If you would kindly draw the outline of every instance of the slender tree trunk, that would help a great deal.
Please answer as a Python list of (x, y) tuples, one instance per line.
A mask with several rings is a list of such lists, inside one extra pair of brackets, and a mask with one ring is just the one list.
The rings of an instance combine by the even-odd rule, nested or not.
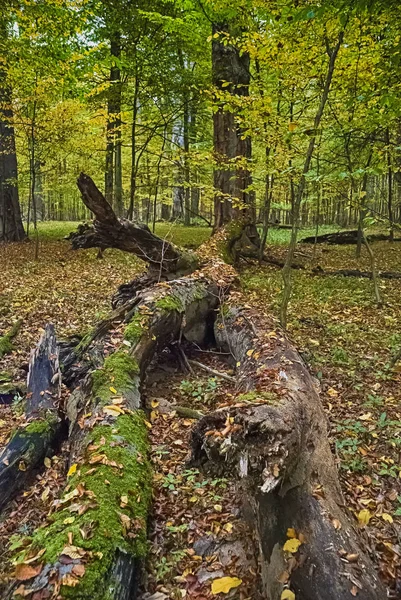
[(135, 83), (132, 116), (131, 141), (131, 167), (130, 190), (130, 201), (128, 213), (128, 219), (132, 220), (134, 215), (135, 198), (136, 190), (136, 183), (138, 168), (136, 153), (136, 131), (138, 111), (138, 105), (139, 83), (138, 77), (136, 74)]
[(388, 213), (390, 226), (389, 233), (389, 241), (392, 242), (394, 241), (394, 225), (393, 202), (393, 177), (391, 160), (390, 143), (390, 132), (388, 127), (386, 130), (387, 156), (388, 174)]
[(110, 42), (110, 51), (112, 60), (115, 60), (110, 69), (110, 85), (108, 97), (107, 110), (106, 157), (105, 180), (105, 197), (110, 204), (115, 207), (117, 213), (122, 215), (121, 160), (121, 73), (118, 63), (121, 55), (120, 34), (116, 32)]
[(297, 187), (294, 204), (291, 237), (284, 267), (282, 271), (283, 284), (283, 292), (282, 301), (280, 309), (280, 320), (281, 324), (285, 329), (287, 322), (287, 316), (288, 306), (291, 294), (291, 271), (297, 240), (299, 225), (300, 209), (306, 184), (306, 176), (309, 171), (316, 140), (317, 131), (321, 121), (328, 98), (334, 71), (336, 59), (344, 37), (344, 28), (339, 32), (337, 44), (333, 49), (328, 49), (329, 57), (329, 62), (324, 87), (317, 112), (315, 116), (313, 129), (306, 155), (303, 169), (301, 177)]

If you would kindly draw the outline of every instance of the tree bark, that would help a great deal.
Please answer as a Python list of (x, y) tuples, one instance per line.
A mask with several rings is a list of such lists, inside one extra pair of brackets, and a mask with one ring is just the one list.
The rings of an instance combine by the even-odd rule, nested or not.
[[(3, 62), (0, 66), (0, 242), (16, 242), (24, 240), (26, 237), (22, 221), (17, 183), (18, 179), (17, 159), (15, 141), (15, 134), (13, 124), (12, 91), (7, 79), (6, 67)], [(0, 24), (0, 37), (4, 43), (7, 39), (8, 20), (3, 17)]]
[(27, 383), (27, 391), (25, 413), (27, 420), (27, 425), (18, 429), (6, 446), (2, 450), (0, 456), (0, 510), (22, 488), (26, 485), (36, 471), (43, 465), (43, 461), (49, 449), (55, 445), (61, 429), (61, 420), (58, 415), (58, 404), (60, 393), (61, 375), (59, 369), (57, 344), (53, 326), (48, 325), (36, 349), (32, 354), (30, 362)]
[[(231, 110), (226, 110), (224, 99), (218, 103), (218, 108), (213, 117), (214, 131), (214, 152), (217, 165), (214, 172), (215, 199), (214, 204), (214, 230), (219, 229), (231, 220), (243, 216), (254, 219), (254, 207), (247, 189), (251, 182), (251, 175), (246, 161), (251, 158), (251, 138), (245, 135), (236, 121), (236, 114)], [(238, 49), (230, 43), (224, 44), (222, 39), (213, 37), (212, 48), (212, 58), (213, 82), (217, 89), (227, 92), (235, 96), (245, 96), (249, 95), (250, 75), (250, 58), (247, 52), (240, 53)], [(213, 28), (213, 35), (230, 34), (230, 27), (228, 23), (214, 23)], [(236, 160), (241, 161), (237, 167)]]
[[(237, 366), (237, 405), (204, 416), (194, 429), (192, 462), (222, 476), (237, 477), (248, 494), (253, 509), (261, 555), (262, 573), (266, 596), (271, 600), (278, 600), (285, 588), (292, 588), (296, 598), (312, 600), (351, 600), (356, 593), (361, 600), (384, 600), (387, 594), (380, 582), (355, 530), (355, 525), (345, 511), (336, 469), (327, 435), (326, 420), (314, 382), (298, 354), (274, 323), (248, 308), (233, 307), (222, 310), (215, 326), (216, 341), (219, 347), (231, 353)], [(288, 534), (296, 541), (294, 553), (285, 551)]]

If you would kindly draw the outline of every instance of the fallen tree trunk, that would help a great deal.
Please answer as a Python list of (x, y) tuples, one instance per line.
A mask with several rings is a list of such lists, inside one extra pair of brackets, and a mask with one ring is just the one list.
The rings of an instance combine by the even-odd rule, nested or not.
[[(31, 598), (42, 589), (58, 598), (103, 599), (128, 600), (135, 597), (135, 588), (138, 582), (140, 565), (146, 552), (146, 523), (151, 494), (152, 478), (147, 453), (147, 425), (141, 398), (141, 384), (145, 377), (147, 368), (155, 353), (182, 336), (188, 340), (203, 343), (219, 297), (232, 282), (232, 277), (220, 280), (219, 286), (204, 272), (197, 277), (181, 279), (151, 287), (142, 293), (136, 304), (124, 334), (126, 344), (106, 359), (103, 366), (85, 379), (81, 386), (74, 391), (68, 403), (67, 412), (70, 422), (70, 479), (64, 495), (50, 517), (50, 524), (40, 529), (34, 534), (30, 545), (19, 554), (14, 583), (9, 588), (6, 598), (25, 597)], [(19, 575), (29, 565), (32, 575), (18, 586)]]
[(224, 308), (215, 326), (216, 339), (220, 347), (231, 352), (238, 367), (237, 405), (207, 415), (199, 421), (194, 431), (192, 462), (219, 474), (240, 479), (251, 499), (260, 546), (265, 593), (268, 600), (279, 600), (284, 589), (291, 588), (297, 600), (349, 600), (355, 596), (364, 600), (385, 600), (386, 593), (378, 578), (344, 507), (337, 474), (327, 435), (326, 419), (313, 381), (299, 356), (275, 324), (262, 318), (252, 309)]
[(48, 451), (56, 442), (61, 428), (61, 421), (58, 415), (58, 403), (60, 395), (60, 377), (56, 339), (53, 326), (48, 325), (37, 347), (31, 356), (27, 382), (27, 391), (25, 409), (27, 424), (16, 431), (9, 442), (2, 450), (0, 454), (0, 510), (20, 489), (25, 486), (36, 470), (42, 465)]
[[(372, 271), (363, 271), (356, 269), (325, 270), (320, 267), (317, 267), (311, 270), (312, 275), (329, 276), (337, 276), (350, 277), (365, 278), (372, 279)], [(393, 271), (378, 271), (377, 276), (382, 279), (401, 279), (401, 273)]]
[[(345, 231), (323, 234), (316, 236), (309, 236), (302, 239), (297, 243), (312, 244), (321, 244), (323, 243), (339, 245), (357, 244), (358, 238), (358, 230), (345, 230)], [(382, 241), (386, 241), (390, 240), (390, 236), (387, 234), (371, 234), (367, 236), (368, 242)], [(401, 238), (396, 238), (391, 241), (401, 241)]]
[[(63, 498), (54, 509), (48, 525), (34, 533), (32, 541), (18, 557), (15, 580), (5, 598), (19, 596), (32, 598), (43, 590), (60, 598), (87, 598), (127, 600), (134, 597), (146, 536), (146, 517), (150, 496), (150, 478), (146, 452), (146, 419), (142, 412), (141, 385), (153, 355), (182, 336), (199, 343), (205, 340), (217, 309), (236, 273), (215, 256), (235, 264), (242, 251), (254, 252), (258, 236), (242, 222), (233, 222), (189, 259), (173, 246), (167, 245), (169, 259), (165, 261), (165, 242), (139, 226), (118, 219), (89, 177), (81, 175), (79, 184), (85, 203), (96, 215), (91, 245), (117, 247), (132, 252), (151, 264), (148, 274), (125, 290), (116, 301), (129, 323), (125, 331), (125, 344), (81, 383), (68, 401), (71, 446), (70, 479)], [(272, 323), (251, 311), (223, 305), (214, 328), (216, 343), (231, 354), (237, 367), (238, 404), (201, 418), (193, 436), (193, 461), (216, 471), (240, 477), (252, 501), (261, 552), (265, 593), (269, 600), (279, 600), (284, 588), (293, 588), (299, 600), (351, 600), (356, 594), (364, 600), (385, 600), (384, 591), (344, 509), (336, 470), (327, 436), (324, 413), (311, 378), (297, 353)], [(183, 270), (191, 275), (168, 283), (150, 284), (176, 276)], [(207, 261), (210, 266), (194, 273), (196, 265)], [(126, 301), (133, 303), (126, 313)]]

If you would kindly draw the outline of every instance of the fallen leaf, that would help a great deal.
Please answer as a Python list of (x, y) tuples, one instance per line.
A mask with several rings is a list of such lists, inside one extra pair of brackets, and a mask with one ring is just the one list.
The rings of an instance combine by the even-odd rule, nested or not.
[(216, 595), (220, 593), (228, 593), (232, 589), (237, 587), (241, 585), (242, 580), (236, 577), (224, 577), (216, 579), (212, 582), (211, 590), (213, 595)]
[(71, 477), (72, 474), (73, 476), (77, 469), (77, 463), (74, 463), (68, 470), (67, 477)]
[(295, 595), (291, 590), (287, 589), (284, 589), (282, 593), (280, 599), (281, 600), (295, 600)]
[(354, 597), (357, 596), (358, 592), (358, 590), (357, 586), (353, 585), (351, 589), (351, 593)]
[(76, 566), (75, 564), (71, 572), (79, 577), (81, 577), (84, 575), (85, 571), (85, 566), (81, 564), (77, 564)]
[(16, 565), (15, 574), (15, 579), (19, 581), (25, 581), (37, 576), (42, 570), (42, 566), (41, 564), (35, 567), (23, 563)]
[(284, 551), (292, 553), (296, 553), (302, 543), (299, 539), (294, 538), (292, 539), (287, 540), (283, 547)]
[(332, 522), (333, 526), (336, 530), (340, 530), (342, 527), (342, 526), (341, 522), (337, 519), (332, 519)]
[(359, 524), (362, 528), (368, 525), (372, 515), (368, 509), (364, 509), (359, 512), (358, 517)]
[(291, 539), (296, 538), (296, 532), (294, 528), (288, 528), (287, 531), (287, 537)]
[(113, 387), (111, 387), (109, 388), (112, 393), (115, 394), (117, 393), (117, 390)]
[(386, 513), (383, 513), (381, 516), (383, 520), (389, 523), (393, 523), (393, 518), (390, 514)]

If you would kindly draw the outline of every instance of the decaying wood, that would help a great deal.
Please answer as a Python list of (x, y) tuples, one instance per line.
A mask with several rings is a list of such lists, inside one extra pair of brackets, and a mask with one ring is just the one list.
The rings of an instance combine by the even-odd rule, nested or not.
[[(221, 295), (230, 283), (229, 279), (219, 286), (210, 278), (200, 277), (178, 279), (170, 283), (156, 284), (141, 293), (130, 316), (131, 320), (125, 331), (126, 344), (106, 359), (103, 366), (87, 377), (71, 396), (67, 406), (67, 412), (70, 422), (70, 477), (67, 491), (51, 516), (50, 524), (33, 535), (32, 544), (25, 552), (25, 561), (40, 553), (37, 559), (28, 564), (43, 564), (39, 574), (19, 587), (19, 593), (29, 598), (42, 586), (59, 598), (103, 598), (125, 600), (133, 598), (134, 588), (139, 578), (139, 569), (143, 559), (146, 536), (146, 518), (150, 500), (151, 474), (144, 444), (147, 437), (147, 431), (141, 395), (141, 385), (154, 354), (182, 337), (189, 341), (203, 343), (208, 332), (207, 325), (217, 306)], [(12, 582), (5, 598), (12, 598), (18, 583)], [(82, 532), (90, 522), (92, 535), (87, 538), (82, 537)], [(68, 518), (71, 510), (77, 503), (84, 508), (73, 509), (74, 524)], [(48, 548), (47, 539), (52, 540), (52, 550)], [(125, 491), (116, 493), (116, 486)], [(130, 463), (135, 460), (138, 470)], [(69, 560), (72, 551), (75, 560)], [(107, 532), (111, 526), (114, 534)], [(96, 553), (90, 552), (96, 545)], [(104, 514), (111, 516), (105, 521)]]
[(149, 264), (162, 274), (171, 272), (184, 274), (194, 270), (194, 262), (190, 254), (181, 252), (171, 243), (154, 235), (146, 225), (133, 223), (125, 219), (119, 219), (109, 204), (89, 176), (81, 173), (77, 182), (84, 203), (95, 216), (93, 227), (86, 230), (80, 235), (75, 235), (72, 240), (72, 249), (97, 247), (103, 249), (112, 247), (134, 254)]
[[(298, 598), (313, 600), (350, 600), (356, 593), (361, 600), (385, 600), (386, 593), (362, 544), (353, 522), (344, 508), (336, 469), (328, 440), (326, 420), (314, 382), (298, 354), (275, 324), (263, 319), (250, 309), (231, 308), (214, 326), (218, 346), (231, 352), (238, 367), (238, 405), (207, 415), (197, 423), (193, 436), (193, 462), (222, 475), (237, 477), (251, 498), (262, 557), (262, 569), (266, 598), (278, 600), (285, 587), (290, 587)], [(299, 541), (299, 551), (293, 553), (284, 551), (288, 529)], [(255, 329), (248, 324), (255, 322)]]
[(4, 336), (0, 337), (0, 359), (6, 354), (10, 353), (13, 349), (12, 340), (18, 333), (22, 325), (22, 320), (17, 320), (11, 328)]
[[(320, 244), (325, 243), (338, 245), (357, 244), (358, 240), (358, 230), (345, 230), (345, 231), (323, 234), (316, 236), (309, 236), (299, 240), (299, 243), (312, 244)], [(368, 242), (383, 241), (388, 241), (391, 237), (386, 234), (371, 234), (367, 236)], [(397, 238), (392, 241), (401, 241), (401, 238)]]
[(53, 325), (48, 325), (37, 347), (32, 354), (29, 366), (25, 412), (27, 419), (27, 425), (18, 429), (0, 453), (0, 509), (4, 506), (27, 482), (38, 468), (43, 465), (43, 461), (48, 451), (56, 442), (61, 426), (61, 421), (58, 415), (58, 405), (61, 381), (58, 360), (58, 352)]
[[(322, 269), (321, 267), (317, 267), (311, 270), (311, 274), (315, 275), (328, 276), (337, 276), (350, 277), (365, 278), (372, 279), (372, 271), (362, 271), (358, 269), (348, 269), (330, 270)], [(377, 274), (379, 278), (384, 279), (401, 279), (401, 273), (393, 271), (378, 271)]]

